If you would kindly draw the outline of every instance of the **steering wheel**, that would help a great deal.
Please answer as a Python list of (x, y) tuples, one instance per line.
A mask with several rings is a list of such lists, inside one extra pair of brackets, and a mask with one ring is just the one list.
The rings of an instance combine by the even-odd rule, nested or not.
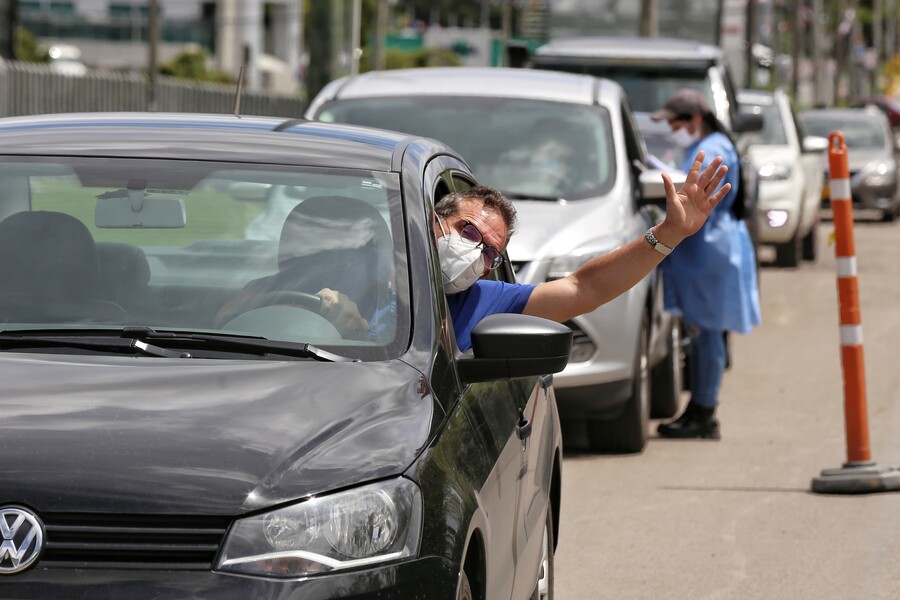
[(253, 310), (270, 306), (283, 305), (299, 307), (308, 310), (317, 314), (321, 314), (321, 300), (317, 295), (296, 291), (272, 291), (254, 295), (233, 308), (220, 318), (220, 322), (227, 323), (243, 313)]

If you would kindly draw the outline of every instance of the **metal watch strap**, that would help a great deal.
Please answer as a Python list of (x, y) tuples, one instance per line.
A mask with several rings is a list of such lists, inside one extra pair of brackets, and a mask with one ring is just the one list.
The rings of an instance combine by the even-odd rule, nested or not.
[(652, 229), (648, 229), (644, 236), (647, 241), (651, 247), (664, 256), (668, 256), (673, 250), (673, 249), (661, 243), (655, 236)]

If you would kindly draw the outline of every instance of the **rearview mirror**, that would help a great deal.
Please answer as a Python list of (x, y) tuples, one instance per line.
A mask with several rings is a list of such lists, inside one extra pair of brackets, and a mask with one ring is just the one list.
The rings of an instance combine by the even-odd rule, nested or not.
[(159, 229), (182, 228), (186, 225), (186, 213), (184, 204), (182, 199), (161, 197), (157, 198), (143, 198), (138, 202), (133, 202), (131, 198), (125, 197), (97, 198), (94, 217), (96, 228), (150, 228)]
[(461, 380), (465, 383), (472, 383), (552, 374), (563, 370), (567, 364), (572, 344), (573, 332), (569, 327), (550, 320), (528, 315), (503, 313), (489, 316), (481, 320), (471, 331), (472, 347), (474, 358), (463, 358), (458, 361), (458, 368)]
[(748, 133), (762, 130), (764, 123), (762, 115), (756, 113), (740, 110), (736, 116), (731, 130), (736, 134)]

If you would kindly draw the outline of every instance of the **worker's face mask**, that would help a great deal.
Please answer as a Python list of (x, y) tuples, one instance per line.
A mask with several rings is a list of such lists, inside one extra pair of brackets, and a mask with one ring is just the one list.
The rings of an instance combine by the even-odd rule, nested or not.
[(444, 230), (443, 219), (439, 218), (438, 222), (444, 235), (437, 240), (442, 275), (445, 292), (449, 294), (459, 293), (471, 287), (484, 273), (485, 267), (481, 249), (477, 243), (463, 238), (455, 233)]
[(678, 129), (672, 132), (672, 139), (680, 148), (688, 148), (700, 140), (700, 132), (691, 133), (686, 126)]

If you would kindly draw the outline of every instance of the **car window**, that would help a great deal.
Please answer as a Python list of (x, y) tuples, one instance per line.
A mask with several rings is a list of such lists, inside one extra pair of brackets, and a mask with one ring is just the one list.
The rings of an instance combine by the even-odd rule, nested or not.
[[(397, 290), (406, 288), (405, 259), (397, 174), (364, 171), (267, 167), (209, 162), (126, 159), (3, 159), (0, 166), (4, 178), (24, 182), (29, 201), (3, 196), (0, 206), (13, 206), (0, 247), (0, 275), (4, 284), (0, 298), (7, 320), (5, 328), (132, 326), (261, 336), (277, 340), (340, 347), (340, 352), (362, 358), (397, 356), (406, 343), (409, 318), (397, 305)], [(348, 295), (368, 322), (371, 329), (346, 337), (336, 333), (318, 314), (292, 306), (296, 296), (315, 294), (325, 287)], [(254, 303), (237, 302), (251, 296)]]
[(479, 181), (513, 195), (579, 199), (605, 194), (615, 182), (615, 163), (609, 114), (601, 107), (547, 102), (521, 99), (433, 96), (419, 97), (380, 97), (338, 100), (327, 103), (316, 117), (321, 120), (380, 127), (438, 139), (458, 151), (471, 167)]

